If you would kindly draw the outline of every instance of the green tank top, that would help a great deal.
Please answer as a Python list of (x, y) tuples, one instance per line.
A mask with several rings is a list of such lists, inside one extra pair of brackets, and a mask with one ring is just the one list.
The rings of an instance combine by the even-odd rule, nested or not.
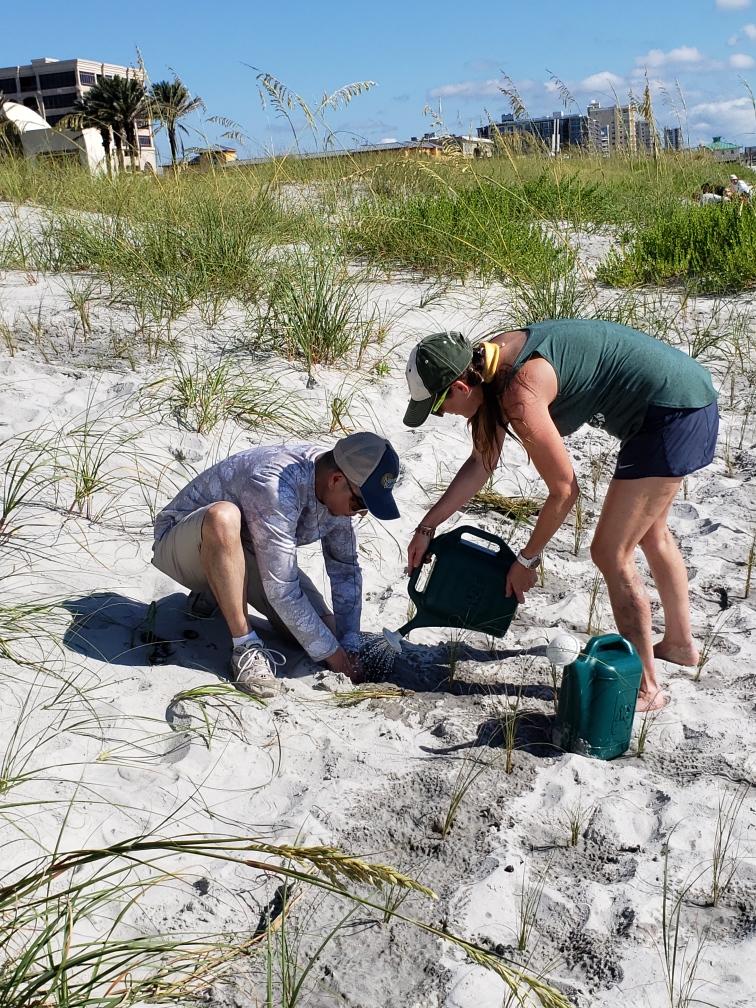
[(579, 320), (565, 319), (534, 323), (526, 329), (526, 342), (512, 365), (515, 371), (533, 356), (541, 356), (553, 366), (558, 379), (558, 394), (549, 407), (550, 414), (560, 434), (564, 436), (572, 433), (585, 423), (603, 428), (622, 441), (631, 437), (641, 426), (648, 406), (653, 405), (680, 409), (705, 407), (718, 399), (709, 372), (695, 360), (684, 353), (646, 334), (619, 324), (598, 320)]

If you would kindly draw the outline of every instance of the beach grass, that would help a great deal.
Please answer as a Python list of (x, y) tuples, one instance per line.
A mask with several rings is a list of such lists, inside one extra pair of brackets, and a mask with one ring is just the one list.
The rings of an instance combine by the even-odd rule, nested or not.
[[(426, 162), (389, 160), (376, 154), (328, 160), (279, 158), (265, 164), (159, 177), (128, 174), (94, 178), (68, 166), (0, 159), (0, 197), (19, 211), (0, 246), (0, 266), (20, 270), (32, 286), (37, 272), (59, 273), (70, 319), (69, 352), (95, 339), (97, 310), (125, 312), (132, 330), (122, 340), (135, 369), (145, 361), (172, 368), (139, 395), (146, 423), (163, 423), (181, 438), (170, 444), (178, 464), (187, 432), (205, 437), (228, 424), (255, 435), (310, 429), (311, 422), (267, 369), (267, 360), (286, 357), (303, 379), (319, 367), (349, 367), (362, 382), (368, 366), (383, 376), (387, 319), (377, 308), (379, 283), (410, 270), (428, 278), (420, 299), (420, 310), (436, 310), (456, 282), (502, 282), (508, 299), (495, 320), (518, 326), (540, 318), (593, 314), (650, 330), (701, 359), (731, 368), (731, 398), (751, 358), (748, 321), (723, 298), (695, 323), (688, 312), (699, 292), (730, 294), (754, 282), (750, 209), (726, 207), (712, 213), (689, 202), (690, 191), (719, 169), (708, 159), (688, 153), (646, 157), (524, 157), (511, 149), (491, 161), (467, 162), (452, 156)], [(7, 1008), (50, 1003), (68, 1008), (149, 1003), (193, 1004), (243, 958), (259, 960), (290, 1004), (305, 1000), (320, 952), (336, 934), (325, 929), (315, 955), (298, 963), (287, 909), (304, 886), (375, 913), (377, 921), (414, 928), (455, 947), (504, 981), (509, 1002), (567, 1008), (573, 1001), (544, 978), (446, 927), (446, 916), (420, 920), (401, 911), (410, 894), (425, 907), (432, 890), (399, 869), (328, 845), (273, 842), (240, 828), (235, 836), (182, 833), (183, 826), (166, 818), (162, 832), (66, 850), (60, 836), (53, 849), (18, 869), (0, 888), (0, 983)], [(109, 519), (120, 508), (144, 526), (191, 473), (153, 457), (106, 417), (74, 417), (57, 431), (12, 436), (2, 445), (6, 464), (0, 544), (11, 567), (21, 548), (44, 560), (41, 546), (35, 546), (37, 516), (56, 507), (66, 527)], [(283, 912), (259, 927), (181, 934), (172, 926), (146, 932), (134, 923), (145, 895), (181, 886), (185, 864), (228, 866), (284, 886)], [(56, 712), (38, 727), (34, 722), (41, 691), (20, 692), (19, 720), (0, 759), (1, 816), (23, 823), (24, 788), (36, 783), (38, 749), (77, 728)], [(41, 627), (53, 619), (47, 602), (9, 602), (0, 610), (0, 657), (13, 663), (14, 676), (54, 667), (40, 654)], [(172, 700), (190, 706), (194, 731), (216, 755), (222, 742), (241, 734), (241, 705), (249, 703), (226, 683), (181, 690)], [(665, 859), (663, 961), (671, 1006), (688, 1004), (699, 959), (681, 956), (683, 902), (672, 890)], [(737, 850), (733, 798), (720, 803), (712, 866), (712, 901), (722, 900), (732, 879)], [(614, 236), (621, 243), (599, 274), (602, 281), (627, 288), (616, 295), (582, 275), (571, 241), (579, 233)], [(542, 502), (532, 494), (508, 498), (488, 486), (472, 503), (482, 513), (498, 511), (516, 526), (530, 523)], [(446, 853), (459, 833), (453, 827), (473, 785), (488, 766), (481, 758), (465, 760), (453, 785), (442, 832)], [(330, 434), (348, 433), (358, 412), (354, 389), (326, 395)], [(504, 735), (505, 772), (513, 772), (522, 691), (496, 713)], [(338, 706), (353, 707), (368, 699), (409, 702), (414, 694), (395, 687), (359, 688), (329, 698)], [(518, 945), (526, 950), (535, 922), (545, 873), (535, 888), (522, 884)], [(155, 760), (130, 750), (136, 739), (100, 751), (98, 768), (144, 766)], [(237, 320), (233, 346), (213, 345), (210, 355), (186, 354), (186, 344), (199, 331), (210, 344), (224, 320)], [(566, 805), (568, 845), (578, 847), (590, 809)], [(3, 322), (0, 338), (10, 357), (19, 351), (17, 326)], [(504, 778), (514, 801), (532, 758), (523, 756), (514, 778)], [(592, 500), (605, 477), (605, 458), (592, 457)], [(575, 521), (574, 553), (580, 553), (587, 529), (587, 513)], [(26, 226), (19, 210), (42, 207), (42, 226)], [(28, 329), (43, 344), (43, 319), (29, 310)], [(598, 609), (598, 580), (590, 587), (589, 633)], [(713, 627), (697, 674), (705, 667), (721, 626)], [(459, 642), (449, 644), (449, 679), (454, 679)], [(642, 756), (652, 718), (645, 718), (637, 749)], [(638, 290), (638, 284), (661, 283), (660, 294)], [(139, 456), (139, 465), (124, 467), (124, 455)], [(749, 594), (753, 548), (745, 576)], [(191, 797), (201, 808), (200, 784)]]

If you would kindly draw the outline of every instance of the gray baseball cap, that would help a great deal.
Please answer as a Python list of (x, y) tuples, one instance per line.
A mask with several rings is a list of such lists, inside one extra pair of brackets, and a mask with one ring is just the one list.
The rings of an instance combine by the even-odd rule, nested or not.
[(386, 439), (372, 432), (359, 432), (341, 439), (334, 445), (333, 452), (335, 462), (347, 478), (358, 488), (368, 510), (376, 517), (383, 520), (395, 519), (400, 516), (392, 491), (399, 475), (399, 458), (391, 443)]

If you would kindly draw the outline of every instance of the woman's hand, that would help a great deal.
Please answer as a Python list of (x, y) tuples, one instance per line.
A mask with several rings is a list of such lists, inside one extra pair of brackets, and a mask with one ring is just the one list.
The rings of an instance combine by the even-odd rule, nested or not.
[(416, 530), (408, 546), (406, 574), (411, 574), (413, 570), (424, 562), (424, 557), (433, 538)]
[(519, 562), (515, 561), (511, 566), (507, 576), (505, 591), (506, 596), (508, 597), (514, 594), (519, 604), (525, 602), (525, 593), (531, 589), (536, 583), (538, 579), (538, 575), (537, 568), (533, 569), (529, 569), (525, 567)]

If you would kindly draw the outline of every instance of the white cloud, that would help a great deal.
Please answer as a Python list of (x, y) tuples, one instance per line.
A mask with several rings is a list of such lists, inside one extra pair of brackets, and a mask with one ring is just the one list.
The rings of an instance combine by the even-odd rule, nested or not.
[(715, 0), (717, 8), (718, 7), (725, 10), (735, 10), (744, 9), (750, 6), (752, 0)]
[(379, 144), (397, 143), (398, 141), (396, 137), (384, 137), (377, 141)]
[(656, 67), (671, 65), (679, 65), (694, 66), (704, 62), (704, 56), (696, 47), (686, 46), (681, 46), (665, 52), (660, 49), (652, 49), (644, 56), (636, 57), (636, 64), (643, 66)]
[(507, 100), (501, 89), (510, 90), (513, 84), (514, 90), (524, 99), (531, 99), (534, 95), (540, 97), (543, 87), (541, 83), (530, 79), (522, 79), (507, 83), (503, 77), (484, 80), (470, 80), (440, 85), (429, 90), (428, 94), (430, 98), (439, 99), (456, 98), (462, 100), (477, 100), (495, 96), (501, 97), (502, 101)]
[(734, 46), (738, 43), (739, 37), (737, 33), (730, 36), (727, 40), (727, 44), (730, 46)]
[(754, 59), (750, 55), (741, 53), (735, 53), (730, 56), (729, 61), (730, 68), (739, 69), (750, 69), (754, 67), (755, 63)]
[(749, 23), (743, 26), (743, 32), (751, 41), (756, 40), (756, 24)]
[(586, 77), (576, 85), (576, 91), (616, 91), (624, 86), (625, 82), (623, 78), (608, 70), (604, 70), (593, 74)]
[[(734, 138), (753, 133), (756, 128), (753, 106), (749, 97), (744, 96), (733, 99), (703, 102), (689, 108), (689, 121), (691, 133), (699, 134), (705, 139), (718, 135), (730, 140)], [(746, 140), (747, 144), (753, 140)]]
[(432, 98), (480, 98), (495, 95), (501, 95), (501, 87), (504, 82), (500, 79), (491, 79), (487, 80), (471, 80), (446, 84), (431, 89), (429, 93)]

